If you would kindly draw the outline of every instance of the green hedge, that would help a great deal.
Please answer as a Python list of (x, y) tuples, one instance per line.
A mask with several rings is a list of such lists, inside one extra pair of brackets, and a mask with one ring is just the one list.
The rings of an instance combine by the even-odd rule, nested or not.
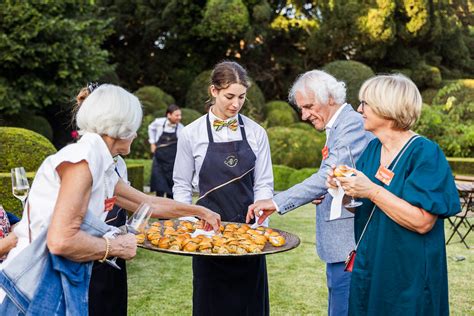
[(21, 128), (5, 127), (0, 127), (0, 172), (10, 172), (11, 168), (23, 166), (27, 172), (36, 172), (36, 171), (46, 157), (56, 152), (56, 150), (52, 143), (46, 138), (39, 134), (29, 130)]
[(272, 163), (276, 164), (285, 165), (294, 168), (318, 167), (321, 162), (321, 149), (323, 148), (325, 141), (325, 137), (324, 133), (319, 133), (315, 131), (308, 131), (296, 128), (277, 127), (267, 129), (271, 150)]
[(127, 165), (128, 181), (130, 181), (132, 187), (133, 187), (140, 191), (143, 191), (144, 183), (144, 166), (141, 164), (133, 164), (131, 163)]
[(129, 163), (131, 165), (142, 165), (143, 167), (143, 171), (144, 185), (149, 186), (150, 184), (151, 175), (152, 163), (152, 159), (124, 159), (128, 167)]
[(296, 122), (296, 120), (293, 110), (289, 109), (283, 110), (277, 109), (270, 111), (267, 115), (267, 127), (284, 126), (288, 127), (289, 126)]
[(277, 191), (282, 191), (287, 189), (288, 187), (288, 181), (291, 174), (296, 171), (296, 169), (282, 165), (273, 165), (274, 186), (274, 190)]
[(454, 174), (470, 175), (474, 175), (474, 158), (466, 158), (448, 157), (447, 159)]
[(171, 104), (175, 103), (174, 98), (159, 88), (155, 86), (144, 86), (133, 93), (139, 98), (139, 99), (143, 106), (144, 115), (152, 115), (156, 117), (163, 116), (165, 112), (167, 107)]
[(295, 128), (300, 129), (311, 132), (315, 132), (315, 129), (313, 125), (309, 123), (305, 122), (296, 122), (298, 123), (294, 123), (289, 126), (291, 128)]
[[(21, 217), (22, 213), (22, 206), (20, 200), (19, 200), (13, 196), (12, 191), (11, 175), (10, 172), (2, 172), (0, 175), (0, 204), (2, 204), (5, 210), (15, 214), (16, 216)], [(28, 172), (27, 177), (31, 186), (36, 172)]]
[(199, 112), (195, 110), (186, 108), (181, 108), (182, 114), (182, 121), (181, 121), (183, 125), (187, 125), (202, 116), (203, 115)]
[(50, 124), (47, 119), (41, 116), (28, 113), (22, 113), (17, 115), (11, 116), (0, 116), (0, 126), (15, 127), (24, 128), (35, 132), (45, 136), (48, 140), (53, 141), (53, 130)]
[(318, 168), (301, 168), (303, 169), (296, 170), (291, 174), (288, 180), (288, 187), (291, 187), (303, 181), (309, 177), (313, 174), (318, 171)]

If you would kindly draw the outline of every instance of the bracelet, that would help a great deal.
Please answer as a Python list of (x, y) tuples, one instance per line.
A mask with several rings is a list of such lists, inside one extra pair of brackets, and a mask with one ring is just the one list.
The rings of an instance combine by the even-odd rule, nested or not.
[(101, 260), (98, 261), (101, 263), (103, 263), (107, 258), (109, 254), (110, 248), (110, 241), (107, 237), (103, 236), (102, 237), (106, 242), (106, 248), (104, 256)]

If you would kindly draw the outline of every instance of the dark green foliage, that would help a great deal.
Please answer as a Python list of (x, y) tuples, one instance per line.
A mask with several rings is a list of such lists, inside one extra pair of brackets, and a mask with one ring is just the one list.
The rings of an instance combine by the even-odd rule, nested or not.
[(144, 115), (153, 115), (157, 117), (165, 115), (166, 109), (170, 104), (174, 104), (175, 102), (174, 98), (170, 95), (166, 93), (161, 89), (155, 86), (144, 86), (133, 93), (138, 97), (140, 101), (143, 106)]
[(127, 167), (128, 181), (130, 181), (131, 186), (135, 188), (140, 191), (143, 191), (144, 181), (144, 166), (140, 164), (135, 164), (129, 163), (131, 164), (127, 164)]
[(318, 168), (303, 168), (293, 172), (290, 176), (288, 180), (288, 187), (291, 187), (299, 183), (300, 183), (318, 171)]
[[(19, 199), (15, 198), (12, 193), (12, 187), (11, 176), (10, 171), (6, 172), (0, 172), (0, 203), (4, 208), (5, 210), (13, 213), (17, 216), (21, 218), (22, 214), (22, 205)], [(27, 177), (30, 185), (30, 187), (32, 183), (35, 176), (36, 172), (27, 172)]]
[(274, 110), (268, 113), (266, 123), (267, 121), (267, 127), (273, 127), (278, 126), (287, 127), (291, 125), (296, 121), (295, 118), (294, 112), (290, 107), (289, 109), (283, 110)]
[(197, 119), (202, 116), (202, 114), (195, 110), (186, 108), (181, 108), (182, 114), (182, 121), (181, 121), (183, 125), (187, 125)]
[(274, 185), (274, 190), (277, 191), (281, 191), (285, 190), (289, 187), (288, 183), (290, 175), (294, 172), (295, 172), (295, 169), (284, 165), (281, 165), (273, 164), (272, 169), (273, 167)]
[(320, 165), (321, 161), (321, 150), (324, 145), (325, 139), (325, 135), (322, 133), (312, 132), (295, 128), (274, 127), (267, 130), (270, 143), (272, 159), (272, 163), (284, 165), (295, 168), (316, 167)]
[(474, 158), (456, 158), (448, 157), (447, 159), (454, 174), (467, 175), (474, 175)]
[(424, 63), (420, 63), (415, 69), (414, 68), (412, 73), (411, 78), (419, 88), (423, 89), (424, 88), (439, 88), (441, 84), (442, 80), (440, 71), (438, 67), (428, 65)]
[(137, 159), (149, 159), (153, 156), (150, 150), (150, 144), (148, 140), (148, 127), (152, 121), (158, 118), (153, 115), (146, 115), (143, 119), (142, 123), (137, 133), (137, 138), (133, 142), (131, 146), (131, 150), (129, 155), (126, 157)]
[(51, 126), (48, 121), (44, 117), (27, 113), (23, 113), (25, 114), (20, 114), (12, 116), (5, 117), (2, 119), (0, 119), (0, 126), (18, 127), (28, 129), (38, 133), (44, 136), (51, 141), (53, 140), (53, 131)]
[(152, 163), (152, 159), (128, 159), (128, 158), (125, 160), (127, 164), (137, 164), (143, 166), (144, 170), (143, 168), (144, 185), (149, 186), (150, 184), (151, 175)]
[(48, 139), (41, 135), (27, 129), (6, 127), (0, 127), (0, 151), (1, 155), (0, 164), (0, 172), (10, 172), (11, 168), (23, 166), (27, 172), (36, 172), (36, 171), (46, 157), (56, 152), (55, 148)]
[(431, 104), (434, 98), (438, 92), (438, 89), (430, 88), (427, 89), (422, 91), (421, 92), (423, 102), (427, 104)]
[[(201, 73), (195, 78), (186, 95), (186, 107), (197, 111), (204, 114), (207, 110), (205, 105), (208, 100), (210, 100), (210, 96), (208, 93), (208, 89), (210, 82), (211, 70), (208, 70)], [(260, 122), (264, 116), (265, 99), (261, 90), (253, 81), (251, 86), (247, 92), (246, 101), (241, 111), (242, 114), (246, 115), (255, 120)]]
[(346, 83), (347, 93), (346, 99), (348, 103), (352, 105), (355, 110), (358, 107), (359, 103), (358, 93), (360, 88), (365, 81), (370, 78), (374, 76), (374, 73), (370, 67), (359, 62), (353, 61), (334, 61), (324, 66), (323, 70), (334, 76), (338, 81), (342, 81)]

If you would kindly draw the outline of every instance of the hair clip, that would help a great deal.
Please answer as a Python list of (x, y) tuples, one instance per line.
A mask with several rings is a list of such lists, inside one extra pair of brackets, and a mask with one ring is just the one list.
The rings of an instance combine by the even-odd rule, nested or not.
[(87, 84), (87, 88), (89, 91), (89, 93), (92, 93), (95, 89), (99, 87), (99, 86), (98, 82), (90, 82)]

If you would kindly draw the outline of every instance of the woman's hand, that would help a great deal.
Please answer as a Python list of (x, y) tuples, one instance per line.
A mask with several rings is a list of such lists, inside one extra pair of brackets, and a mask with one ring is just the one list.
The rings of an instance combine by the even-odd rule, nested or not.
[(119, 235), (114, 239), (110, 239), (111, 248), (109, 254), (110, 257), (119, 257), (123, 259), (128, 260), (132, 259), (136, 256), (137, 244), (135, 234), (128, 233), (123, 235)]
[(219, 230), (221, 223), (221, 215), (208, 209), (204, 207), (201, 207), (203, 212), (202, 211), (202, 215), (200, 216), (204, 221), (204, 227), (203, 225), (204, 230), (208, 231), (212, 229), (213, 230), (217, 233)]
[(347, 177), (335, 177), (340, 183), (345, 192), (345, 194), (356, 198), (370, 198), (374, 195), (377, 190), (378, 186), (369, 179), (365, 174), (360, 171), (354, 169), (355, 176)]

